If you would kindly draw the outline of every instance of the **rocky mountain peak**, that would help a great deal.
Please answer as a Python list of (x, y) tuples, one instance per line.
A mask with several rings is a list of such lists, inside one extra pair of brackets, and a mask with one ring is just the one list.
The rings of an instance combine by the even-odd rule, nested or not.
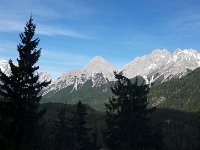
[(10, 66), (8, 61), (4, 60), (0, 60), (0, 67), (1, 71), (8, 75), (11, 73), (10, 70)]
[(143, 76), (147, 81), (152, 82), (159, 78), (163, 81), (168, 80), (175, 76), (176, 76), (180, 77), (187, 73), (187, 70), (193, 70), (200, 66), (200, 55), (197, 50), (191, 49), (183, 49), (185, 50), (178, 49), (173, 53), (171, 53), (165, 49), (155, 49), (151, 54), (140, 57), (138, 57), (132, 61), (128, 64), (124, 66), (123, 71), (125, 76), (129, 78), (133, 78), (134, 76), (139, 75)]
[(151, 55), (169, 55), (171, 53), (166, 49), (156, 49), (152, 51)]
[(96, 56), (92, 58), (90, 62), (91, 63), (96, 63), (103, 62), (107, 62), (103, 57), (99, 56)]
[(111, 81), (114, 79), (114, 75), (113, 72), (115, 69), (110, 63), (100, 56), (95, 56), (95, 57), (91, 59), (91, 61), (82, 68), (78, 70), (70, 71), (69, 71), (65, 73), (59, 78), (50, 86), (48, 91), (57, 91), (68, 86), (72, 85), (74, 86), (72, 90), (76, 90), (83, 86), (88, 80), (91, 80), (93, 84), (93, 86), (99, 86), (102, 84), (106, 83), (107, 81)]
[(132, 78), (136, 76), (136, 75), (140, 75), (144, 77), (149, 76), (147, 75), (163, 67), (171, 57), (171, 53), (169, 52), (165, 49), (155, 49), (151, 54), (142, 56), (143, 57), (137, 57), (132, 61), (123, 67), (123, 71), (124, 75), (128, 77), (128, 78)]
[[(136, 77), (134, 76), (139, 75), (146, 79), (147, 83), (151, 83), (158, 80), (161, 82), (168, 80), (174, 77), (180, 77), (186, 74), (188, 70), (193, 70), (200, 66), (200, 55), (197, 50), (191, 49), (183, 49), (185, 50), (177, 49), (172, 54), (166, 49), (155, 49), (151, 54), (145, 55), (141, 57), (137, 57), (123, 67), (123, 69), (121, 70), (126, 77), (131, 78)], [(78, 70), (73, 71), (69, 71), (65, 73), (58, 79), (52, 82), (52, 84), (48, 87), (47, 92), (52, 91), (57, 91), (66, 87), (70, 86), (74, 86), (72, 90), (76, 90), (82, 87), (88, 80), (92, 81), (92, 86), (100, 86), (105, 83), (109, 81), (113, 81), (115, 80), (113, 72), (117, 70), (112, 66), (112, 64), (100, 56), (96, 56), (91, 59), (89, 63), (82, 68)], [(0, 63), (1, 70), (9, 72), (9, 66), (7, 61), (2, 60)], [(52, 79), (51, 78), (48, 73), (40, 73), (40, 80), (48, 79)]]
[(182, 49), (178, 49), (172, 54), (173, 58), (175, 56), (185, 58), (191, 58), (192, 57), (196, 59), (200, 59), (200, 55), (196, 50), (192, 49), (188, 49), (180, 50)]
[(96, 57), (92, 58), (90, 62), (80, 70), (82, 71), (80, 72), (84, 72), (89, 75), (93, 75), (97, 73), (102, 73), (104, 77), (110, 80), (111, 80), (115, 77), (113, 75), (113, 71), (117, 70), (113, 67), (111, 63), (110, 63), (106, 60), (100, 56), (94, 56)]
[(111, 71), (115, 70), (111, 63), (110, 63), (106, 60), (100, 56), (97, 56), (93, 57), (89, 63), (81, 69), (84, 70), (86, 70), (88, 72), (92, 71), (93, 72), (103, 72), (113, 70)]

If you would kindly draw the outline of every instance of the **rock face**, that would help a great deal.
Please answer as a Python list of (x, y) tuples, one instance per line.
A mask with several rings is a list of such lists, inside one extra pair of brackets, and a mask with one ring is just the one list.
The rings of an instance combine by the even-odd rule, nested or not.
[(8, 75), (10, 74), (10, 66), (8, 62), (9, 61), (4, 60), (0, 60), (0, 67), (1, 71)]
[(85, 82), (89, 80), (92, 80), (92, 85), (93, 87), (100, 86), (106, 82), (114, 80), (113, 72), (115, 69), (110, 63), (101, 57), (100, 56), (96, 56), (85, 66), (79, 70), (71, 71), (65, 73), (59, 78), (50, 86), (48, 91), (57, 91), (71, 85), (75, 85), (74, 86), (72, 90), (76, 90), (84, 85)]
[(162, 82), (170, 79), (176, 76), (176, 77), (180, 77), (186, 74), (188, 70), (193, 70), (200, 66), (200, 55), (196, 50), (190, 49), (182, 50), (178, 49), (173, 53), (168, 52), (166, 49), (155, 49), (151, 54), (136, 58), (128, 64), (124, 66), (123, 71), (124, 75), (128, 77), (129, 78), (131, 78), (137, 75), (141, 75), (149, 83), (156, 82), (154, 81), (159, 80), (159, 82)]

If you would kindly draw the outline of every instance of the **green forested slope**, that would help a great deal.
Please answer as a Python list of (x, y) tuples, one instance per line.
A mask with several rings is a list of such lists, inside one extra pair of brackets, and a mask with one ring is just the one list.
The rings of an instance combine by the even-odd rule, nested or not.
[(197, 68), (197, 69), (189, 73), (185, 76), (181, 78), (178, 78), (172, 79), (159, 85), (152, 87), (150, 91), (149, 96), (150, 104), (154, 106), (169, 108), (180, 110), (189, 111), (199, 111), (200, 109), (200, 68)]
[(44, 103), (51, 102), (57, 102), (70, 104), (74, 104), (78, 102), (80, 100), (84, 103), (88, 104), (94, 108), (100, 111), (104, 111), (105, 109), (105, 105), (104, 107), (105, 101), (106, 103), (111, 95), (112, 95), (110, 89), (112, 82), (109, 82), (100, 86), (96, 87), (92, 87), (92, 81), (90, 80), (88, 80), (84, 85), (77, 90), (72, 91), (73, 87), (73, 85), (72, 85), (61, 90), (55, 93), (53, 92), (51, 92), (45, 95), (42, 99), (42, 100)]
[[(199, 111), (200, 109), (200, 68), (197, 68), (197, 69), (189, 73), (181, 78), (175, 78), (168, 81), (155, 86), (151, 87), (150, 92), (148, 96), (149, 98), (150, 106), (155, 106), (180, 110), (187, 111)], [(71, 91), (73, 87), (73, 85), (72, 85), (61, 90), (55, 93), (51, 92), (44, 96), (42, 100), (44, 102), (59, 102), (63, 103), (74, 104), (81, 100), (81, 101), (90, 105), (94, 108), (101, 111), (105, 111), (104, 103), (108, 101), (109, 97), (113, 96), (110, 90), (110, 86), (114, 83), (110, 82), (109, 82), (98, 87), (92, 87), (92, 83), (91, 81), (87, 81), (84, 85), (77, 90), (72, 92)]]

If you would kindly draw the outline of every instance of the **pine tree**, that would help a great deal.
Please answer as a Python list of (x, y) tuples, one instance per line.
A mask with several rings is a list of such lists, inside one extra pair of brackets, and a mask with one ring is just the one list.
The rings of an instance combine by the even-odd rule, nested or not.
[(37, 129), (39, 120), (44, 112), (45, 111), (38, 111), (38, 106), (41, 99), (41, 95), (40, 93), (43, 87), (46, 87), (51, 81), (38, 82), (39, 76), (37, 73), (38, 68), (40, 67), (35, 65), (39, 58), (41, 53), (41, 49), (36, 49), (40, 41), (38, 38), (33, 39), (34, 37), (36, 25), (33, 24), (33, 20), (32, 15), (29, 20), (26, 24), (24, 32), (20, 34), (21, 43), (18, 44), (17, 48), (19, 53), (19, 57), (17, 60), (17, 66), (10, 60), (9, 62), (11, 70), (11, 74), (9, 76), (4, 73), (0, 70), (0, 95), (5, 98), (4, 102), (9, 105), (10, 109), (8, 109), (6, 113), (10, 116), (11, 120), (11, 126), (10, 131), (12, 131), (12, 135), (10, 140), (10, 145), (14, 145), (14, 149), (35, 149), (32, 147), (29, 145), (36, 145), (35, 141), (38, 137), (37, 138), (35, 133), (37, 133), (35, 130)]
[(148, 100), (147, 102), (147, 96), (149, 89), (148, 85), (144, 84), (144, 82), (140, 82), (137, 76), (133, 82), (121, 74), (117, 74), (115, 71), (115, 77), (117, 80), (115, 84), (111, 89), (113, 96), (109, 100), (109, 102), (105, 104), (106, 108), (106, 128), (104, 133), (107, 145), (116, 150), (142, 150), (146, 148), (150, 148), (149, 140), (151, 133), (151, 128), (149, 124), (148, 114), (151, 112), (151, 109), (147, 109)]
[(73, 133), (73, 145), (72, 150), (89, 150), (91, 145), (90, 144), (90, 140), (88, 134), (89, 129), (86, 126), (86, 118), (85, 118), (87, 114), (87, 108), (79, 101), (76, 105), (76, 109), (72, 114), (72, 116), (70, 120), (71, 121), (71, 125), (72, 129), (71, 129)]
[(96, 127), (92, 130), (95, 130), (92, 132), (92, 136), (91, 149), (94, 150), (99, 150), (98, 143), (98, 133), (99, 133), (97, 128)]
[(53, 149), (58, 150), (71, 150), (72, 146), (73, 147), (72, 143), (73, 139), (71, 138), (73, 138), (72, 133), (69, 122), (69, 118), (67, 118), (66, 113), (66, 109), (63, 109), (59, 110), (59, 111), (57, 116), (58, 120), (54, 121), (54, 125), (52, 129), (54, 137), (52, 148), (53, 146)]

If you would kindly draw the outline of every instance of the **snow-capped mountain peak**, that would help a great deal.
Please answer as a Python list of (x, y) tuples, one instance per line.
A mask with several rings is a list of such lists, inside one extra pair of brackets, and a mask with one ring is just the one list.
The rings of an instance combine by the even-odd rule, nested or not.
[(142, 56), (143, 57), (137, 57), (132, 61), (123, 67), (123, 71), (124, 75), (128, 77), (128, 78), (132, 78), (137, 75), (146, 76), (148, 74), (149, 74), (155, 70), (156, 70), (163, 67), (171, 56), (170, 52), (169, 52), (165, 49), (155, 49), (151, 54)]
[[(8, 61), (4, 60), (0, 60), (0, 67), (1, 71), (5, 73), (5, 74), (9, 76), (11, 73), (11, 69)], [(38, 71), (35, 73), (39, 75), (39, 82), (42, 82), (46, 80), (47, 81), (53, 80), (51, 76), (48, 72), (44, 71)]]
[(200, 55), (196, 50), (192, 49), (183, 49), (185, 50), (178, 49), (173, 53), (171, 53), (165, 49), (159, 50), (161, 49), (155, 49), (151, 54), (136, 58), (128, 64), (124, 66), (123, 71), (125, 76), (131, 78), (137, 75), (140, 75), (146, 78), (147, 82), (152, 82), (156, 80), (157, 78), (161, 78), (163, 79), (159, 79), (163, 81), (170, 79), (175, 76), (179, 76), (180, 77), (185, 74), (186, 74), (188, 69), (193, 70), (200, 66)]
[(188, 49), (180, 50), (182, 49), (178, 49), (171, 55), (174, 57), (178, 57), (182, 59), (189, 59), (193, 58), (196, 59), (200, 59), (200, 55), (196, 50), (192, 49)]
[(8, 61), (4, 60), (0, 60), (0, 67), (1, 71), (5, 73), (7, 75), (9, 75), (11, 73), (10, 70), (10, 66)]
[(91, 59), (91, 61), (82, 68), (78, 70), (73, 71), (69, 71), (65, 73), (59, 78), (55, 81), (53, 85), (50, 86), (49, 91), (56, 91), (71, 85), (75, 85), (74, 86), (71, 91), (76, 90), (81, 87), (89, 80), (91, 80), (93, 84), (92, 86), (100, 86), (100, 85), (105, 83), (108, 81), (114, 80), (113, 70), (114, 72), (115, 70), (115, 69), (110, 63), (100, 56), (95, 56), (95, 57)]
[(152, 51), (151, 55), (166, 55), (170, 53), (167, 49), (156, 49)]

